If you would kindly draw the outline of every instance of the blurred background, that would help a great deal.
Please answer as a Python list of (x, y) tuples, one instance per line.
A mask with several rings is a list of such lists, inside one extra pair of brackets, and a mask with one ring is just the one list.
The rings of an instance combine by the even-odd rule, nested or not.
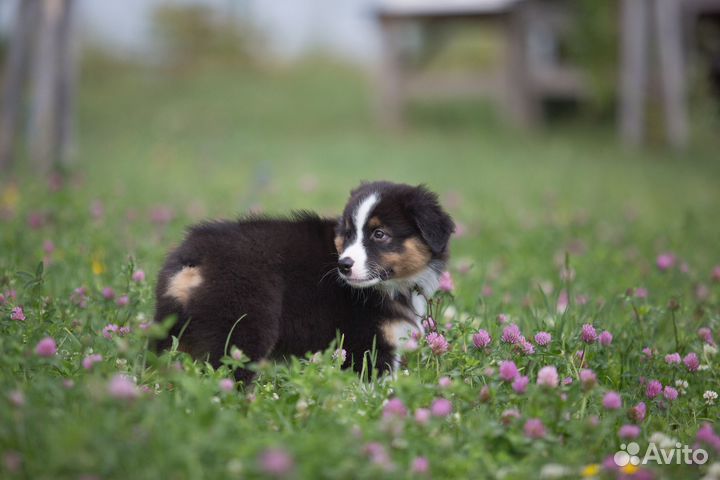
[(45, 191), (71, 186), (78, 203), (114, 211), (118, 219), (146, 215), (158, 223), (182, 224), (204, 217), (232, 216), (245, 211), (285, 212), (293, 208), (312, 208), (330, 215), (340, 210), (348, 191), (362, 179), (386, 179), (431, 185), (458, 219), (461, 234), (485, 232), (489, 226), (527, 226), (549, 221), (569, 223), (588, 216), (620, 222), (640, 220), (658, 230), (680, 223), (689, 211), (698, 216), (711, 215), (718, 203), (720, 100), (720, 1), (708, 0), (474, 0), (289, 0), (282, 2), (251, 0), (123, 0), (5, 0), (0, 2), (0, 56), (2, 68), (2, 110), (0, 114), (0, 163), (3, 179), (3, 216), (12, 217), (21, 193), (29, 206), (42, 211)]
[[(692, 445), (700, 422), (716, 420), (705, 389), (717, 390), (717, 367), (705, 334), (702, 372), (686, 372), (662, 363), (663, 353), (701, 348), (695, 332), (720, 329), (720, 0), (0, 0), (0, 471), (0, 477), (47, 478), (256, 478), (260, 449), (283, 445), (297, 460), (296, 478), (398, 478), (412, 456), (428, 453), (434, 478), (535, 478), (541, 471), (606, 476), (597, 464), (619, 449), (617, 430), (626, 415), (604, 411), (598, 399), (609, 389), (620, 391), (627, 406), (645, 399), (649, 410), (639, 441), (658, 431)], [(428, 184), (457, 223), (449, 266), (456, 286), (443, 331), (453, 348), (443, 359), (424, 357), (396, 382), (365, 384), (314, 361), (266, 371), (251, 398), (217, 391), (220, 375), (184, 358), (181, 373), (175, 356), (146, 357), (143, 324), (152, 318), (155, 278), (165, 256), (191, 223), (258, 212), (278, 215), (302, 208), (336, 216), (361, 179)], [(596, 368), (599, 384), (593, 394), (562, 384), (571, 397), (505, 395), (485, 369), (507, 353), (473, 352), (468, 333), (481, 326), (498, 338), (507, 315), (527, 332), (552, 331), (555, 346), (520, 365), (525, 375), (547, 361), (576, 376), (575, 336), (585, 322), (614, 334), (612, 348), (593, 349), (586, 366)], [(429, 404), (435, 395), (454, 399), (453, 416), (425, 427), (377, 422), (390, 389), (410, 407)], [(132, 404), (105, 398), (106, 378), (121, 372), (136, 376), (145, 393)], [(650, 401), (638, 377), (671, 381), (689, 379), (672, 408), (669, 395)], [(514, 411), (544, 419), (548, 437), (532, 443), (522, 435)], [(387, 443), (398, 469), (380, 470), (373, 463), (375, 441)], [(32, 353), (36, 341), (48, 334), (57, 340), (58, 355), (46, 359)], [(658, 478), (681, 478), (706, 472), (677, 465), (657, 472)], [(474, 390), (487, 381), (494, 399), (486, 405)], [(444, 393), (434, 386), (442, 374), (454, 379)], [(655, 352), (656, 361), (638, 362), (643, 346)], [(91, 370), (84, 362), (101, 354), (105, 359)]]

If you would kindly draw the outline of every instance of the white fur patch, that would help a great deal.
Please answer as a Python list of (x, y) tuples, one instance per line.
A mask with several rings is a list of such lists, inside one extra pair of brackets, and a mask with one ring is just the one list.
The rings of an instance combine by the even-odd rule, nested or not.
[[(421, 324), (422, 316), (414, 316), (413, 323), (403, 320), (390, 322), (382, 326), (382, 332), (385, 340), (395, 348), (391, 368), (394, 375), (398, 372), (401, 362), (401, 357), (403, 352), (409, 350), (408, 343), (411, 340), (414, 333), (419, 332), (421, 337), (424, 335), (424, 329)], [(423, 313), (426, 308), (426, 303), (423, 297), (417, 295), (422, 301), (422, 307), (417, 304), (413, 296), (413, 304), (414, 308), (420, 308)]]
[(369, 275), (369, 269), (367, 263), (367, 253), (363, 244), (363, 229), (373, 208), (379, 200), (379, 195), (373, 192), (359, 204), (353, 215), (353, 219), (356, 231), (355, 241), (343, 251), (339, 258), (350, 257), (354, 263), (348, 278), (353, 286), (362, 287), (366, 287), (371, 286), (379, 282), (379, 279), (368, 279)]
[[(395, 298), (399, 294), (408, 294), (415, 286), (421, 290), (425, 297), (429, 298), (433, 296), (439, 287), (440, 274), (436, 270), (431, 267), (427, 267), (422, 271), (411, 277), (400, 279), (391, 279), (384, 282), (378, 287), (384, 290), (391, 298)], [(425, 308), (423, 305), (423, 313)]]
[(425, 297), (413, 291), (411, 299), (411, 303), (416, 317), (416, 322), (418, 327), (422, 332), (421, 319), (425, 316), (427, 308), (427, 301)]
[[(396, 350), (393, 359), (392, 372), (396, 375), (400, 365), (401, 355), (413, 333), (419, 331), (421, 338), (425, 333), (422, 322), (427, 310), (427, 298), (431, 297), (437, 289), (439, 284), (439, 274), (430, 268), (413, 277), (402, 282), (387, 281), (379, 287), (384, 289), (391, 298), (395, 298), (398, 293), (410, 294), (411, 304), (411, 322), (406, 321), (392, 322), (383, 326), (382, 330), (385, 338)], [(416, 284), (424, 294), (418, 293), (412, 289)], [(411, 283), (407, 283), (409, 279)]]

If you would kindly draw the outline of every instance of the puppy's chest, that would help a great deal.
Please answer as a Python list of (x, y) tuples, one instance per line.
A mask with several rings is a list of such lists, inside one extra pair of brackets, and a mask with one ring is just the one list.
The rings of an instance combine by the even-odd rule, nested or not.
[(427, 303), (424, 297), (412, 291), (409, 295), (398, 295), (389, 306), (387, 318), (383, 319), (380, 324), (381, 333), (385, 340), (392, 346), (397, 349), (403, 349), (408, 341), (424, 333), (422, 325), (422, 321), (425, 316), (427, 307)]

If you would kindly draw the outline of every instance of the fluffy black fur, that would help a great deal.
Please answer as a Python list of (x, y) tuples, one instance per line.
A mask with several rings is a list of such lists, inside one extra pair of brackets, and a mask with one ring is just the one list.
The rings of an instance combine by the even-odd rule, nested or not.
[[(348, 354), (345, 365), (360, 369), (365, 355), (375, 346), (377, 355), (374, 367), (385, 372), (393, 364), (395, 347), (381, 332), (382, 323), (398, 318), (398, 312), (410, 308), (412, 290), (417, 288), (411, 279), (394, 278), (390, 271), (377, 286), (360, 289), (349, 286), (338, 272), (337, 236), (342, 235), (358, 203), (371, 192), (376, 192), (383, 198), (373, 212), (396, 232), (386, 248), (398, 250), (401, 241), (414, 237), (427, 246), (429, 254), (427, 265), (431, 276), (441, 274), (447, 260), (449, 239), (454, 227), (450, 217), (442, 210), (435, 195), (423, 187), (380, 182), (364, 184), (353, 192), (344, 214), (340, 219), (325, 219), (304, 211), (286, 219), (258, 218), (204, 223), (191, 228), (182, 244), (170, 253), (159, 275), (156, 292), (156, 322), (174, 315), (177, 319), (167, 338), (158, 343), (157, 349), (169, 348), (172, 336), (178, 336), (185, 325), (179, 348), (198, 358), (206, 358), (216, 366), (223, 355), (227, 337), (238, 319), (243, 317), (232, 332), (229, 345), (237, 346), (252, 360), (304, 354), (326, 348), (339, 332), (344, 338), (344, 347)], [(179, 272), (199, 272), (201, 280), (183, 300), (168, 293), (172, 281)], [(239, 380), (247, 382), (253, 377), (251, 371), (239, 370), (236, 375)], [(369, 253), (375, 247), (368, 238)]]

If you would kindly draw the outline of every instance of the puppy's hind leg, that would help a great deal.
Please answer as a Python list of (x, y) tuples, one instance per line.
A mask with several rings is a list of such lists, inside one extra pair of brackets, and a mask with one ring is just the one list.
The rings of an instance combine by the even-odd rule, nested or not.
[[(245, 314), (236, 321), (237, 325), (229, 331), (225, 341), (227, 345), (227, 353), (223, 345), (223, 351), (220, 356), (231, 353), (233, 346), (244, 353), (253, 363), (267, 358), (271, 353), (278, 339), (279, 333), (279, 318), (255, 314)], [(237, 368), (234, 373), (236, 380), (247, 385), (253, 380), (255, 374), (252, 370), (245, 368)]]
[[(282, 293), (276, 289), (270, 288), (256, 288), (245, 290), (253, 293), (244, 298), (231, 299), (227, 297), (209, 300), (213, 307), (211, 316), (203, 315), (211, 321), (212, 327), (204, 329), (204, 333), (210, 333), (212, 337), (208, 343), (211, 363), (216, 367), (220, 365), (220, 360), (225, 354), (229, 355), (234, 347), (240, 349), (253, 363), (266, 358), (270, 355), (278, 340), (280, 332), (280, 317), (282, 297)], [(252, 381), (254, 374), (250, 369), (240, 368), (235, 371), (235, 376), (238, 381), (248, 384)]]

